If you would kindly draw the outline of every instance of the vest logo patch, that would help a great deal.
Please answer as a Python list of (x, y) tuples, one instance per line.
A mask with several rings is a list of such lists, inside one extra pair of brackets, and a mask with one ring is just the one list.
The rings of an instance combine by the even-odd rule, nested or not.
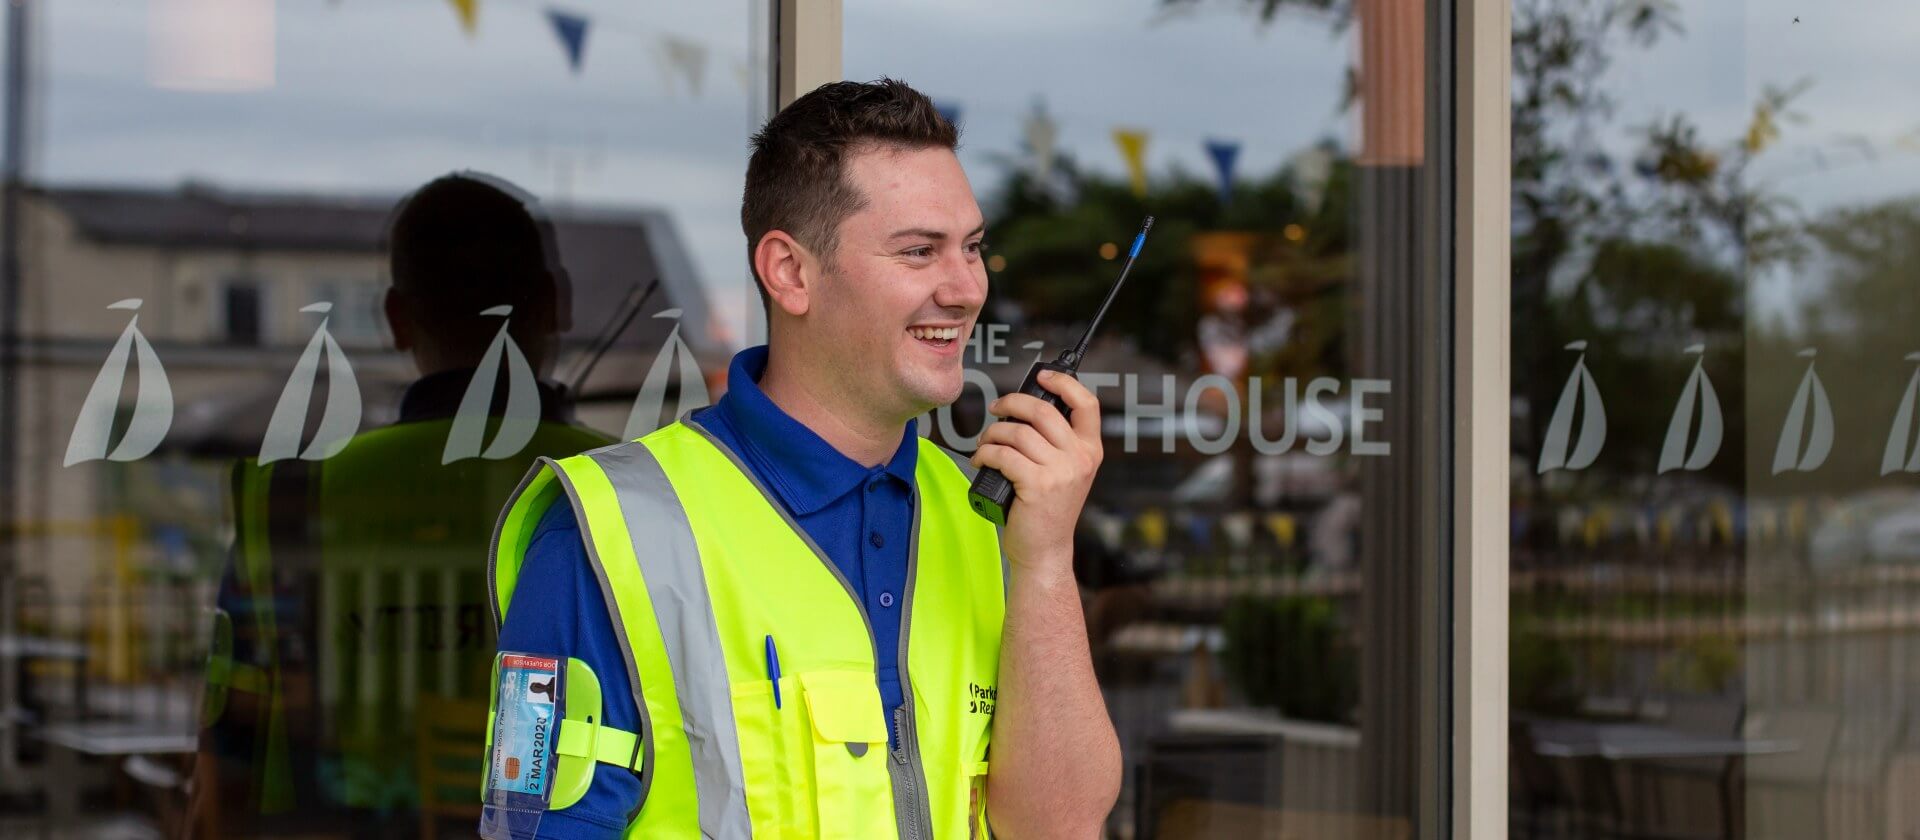
[(992, 716), (997, 698), (997, 688), (993, 686), (983, 686), (970, 682), (968, 686), (968, 694), (969, 698), (968, 709), (969, 713)]

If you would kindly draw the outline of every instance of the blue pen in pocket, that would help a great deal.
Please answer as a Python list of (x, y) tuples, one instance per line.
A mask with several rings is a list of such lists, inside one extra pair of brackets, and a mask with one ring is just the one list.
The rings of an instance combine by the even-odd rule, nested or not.
[(767, 635), (765, 639), (767, 667), (769, 679), (772, 685), (773, 699), (777, 710), (781, 707), (780, 670), (776, 647), (772, 635)]

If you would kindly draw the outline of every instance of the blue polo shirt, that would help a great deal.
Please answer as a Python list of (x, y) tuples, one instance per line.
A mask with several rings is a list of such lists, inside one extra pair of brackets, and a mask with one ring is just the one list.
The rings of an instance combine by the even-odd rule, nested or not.
[[(739, 352), (730, 363), (727, 392), (715, 405), (695, 412), (692, 417), (737, 454), (758, 481), (829, 558), (855, 590), (872, 622), (878, 650), (878, 681), (892, 741), (891, 711), (904, 702), (898, 671), (899, 635), (913, 514), (912, 488), (917, 452), (914, 423), (906, 424), (899, 446), (885, 464), (866, 466), (847, 458), (772, 402), (756, 384), (766, 369), (768, 350), (762, 345)], [(567, 504), (554, 504), (544, 513), (530, 542), (499, 638), (499, 649), (582, 659), (602, 678), (604, 719), (612, 726), (634, 732), (639, 724), (638, 708), (624, 678), (626, 667), (574, 516)], [(616, 838), (639, 806), (639, 778), (608, 765), (599, 769), (587, 794), (576, 806), (546, 814), (538, 826), (541, 838)]]

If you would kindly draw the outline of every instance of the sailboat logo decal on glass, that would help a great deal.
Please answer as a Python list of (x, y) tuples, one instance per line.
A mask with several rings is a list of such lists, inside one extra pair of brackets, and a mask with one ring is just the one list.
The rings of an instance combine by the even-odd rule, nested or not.
[[(537, 432), (540, 418), (540, 401), (537, 383), (529, 363), (508, 332), (510, 321), (504, 321), (482, 359), (457, 409), (442, 458), (442, 465), (477, 456), (490, 461), (505, 459), (518, 454)], [(492, 441), (482, 448), (503, 355), (508, 373), (507, 407)], [(508, 319), (513, 309), (508, 304), (484, 309), (479, 315)]]
[[(1592, 465), (1605, 443), (1606, 429), (1605, 408), (1595, 381), (1584, 364), (1584, 353), (1588, 343), (1583, 340), (1567, 344), (1565, 349), (1582, 351), (1557, 402), (1546, 432), (1536, 473), (1557, 469), (1579, 470)], [(1569, 453), (1577, 404), (1581, 432)]]
[[(1800, 382), (1777, 443), (1771, 471), (1775, 475), (1791, 470), (1802, 472), (1813, 471), (1824, 463), (1832, 447), (1834, 431), (1831, 405), (1826, 391), (1814, 367), (1815, 348), (1808, 348), (1796, 354), (1810, 361)], [(1805, 450), (1801, 450), (1803, 436), (1805, 440)]]
[[(352, 368), (346, 356), (328, 329), (328, 318), (324, 317), (304, 350), (282, 392), (269, 422), (257, 461), (262, 465), (297, 456), (302, 460), (320, 461), (339, 453), (358, 430), (361, 419), (362, 400)], [(301, 451), (299, 445), (323, 351), (327, 367), (327, 404), (312, 441)], [(302, 312), (328, 315), (333, 304), (319, 301), (302, 308)]]
[[(1916, 402), (1920, 402), (1920, 368), (1916, 368), (1898, 408), (1887, 441), (1880, 472), (1882, 476), (1901, 471), (1911, 473), (1920, 472), (1920, 440), (1910, 450), (1909, 442), (1912, 437), (1916, 406)], [(1920, 352), (1907, 354), (1905, 358), (1910, 361), (1920, 361)]]
[(670, 376), (677, 370), (680, 387), (676, 417), (709, 404), (709, 394), (693, 352), (680, 336), (680, 325), (677, 321), (682, 313), (680, 308), (659, 311), (654, 317), (676, 320), (668, 338), (656, 355), (645, 377), (626, 424), (623, 437), (628, 441), (642, 437), (658, 428)]
[[(107, 309), (132, 311), (136, 313), (122, 332), (90, 387), (71, 435), (62, 466), (103, 459), (119, 462), (134, 461), (155, 451), (171, 426), (173, 411), (173, 396), (164, 368), (149, 342), (137, 328), (138, 310), (143, 300), (132, 298), (110, 304)], [(108, 447), (120, 394), (131, 355), (137, 355), (139, 370), (138, 387), (131, 420), (123, 437), (109, 454)]]
[[(1684, 352), (1700, 356), (1686, 382), (1668, 427), (1658, 464), (1658, 473), (1665, 473), (1674, 469), (1697, 471), (1705, 468), (1716, 456), (1723, 438), (1723, 419), (1719, 402), (1711, 381), (1704, 371), (1704, 345), (1696, 344), (1686, 348)], [(1699, 417), (1698, 436), (1690, 450), (1687, 446), (1696, 412)]]

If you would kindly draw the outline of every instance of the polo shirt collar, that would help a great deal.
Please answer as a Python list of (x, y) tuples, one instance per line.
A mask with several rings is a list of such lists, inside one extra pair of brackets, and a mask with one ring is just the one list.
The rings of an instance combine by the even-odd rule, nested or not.
[[(801, 516), (815, 513), (863, 484), (876, 471), (845, 456), (774, 403), (757, 385), (769, 361), (768, 347), (763, 345), (740, 350), (730, 362), (726, 392), (712, 408), (737, 434), (747, 452), (741, 454), (757, 463), (757, 471), (793, 515)], [(878, 470), (912, 485), (917, 451), (915, 421), (906, 423), (897, 451)]]

